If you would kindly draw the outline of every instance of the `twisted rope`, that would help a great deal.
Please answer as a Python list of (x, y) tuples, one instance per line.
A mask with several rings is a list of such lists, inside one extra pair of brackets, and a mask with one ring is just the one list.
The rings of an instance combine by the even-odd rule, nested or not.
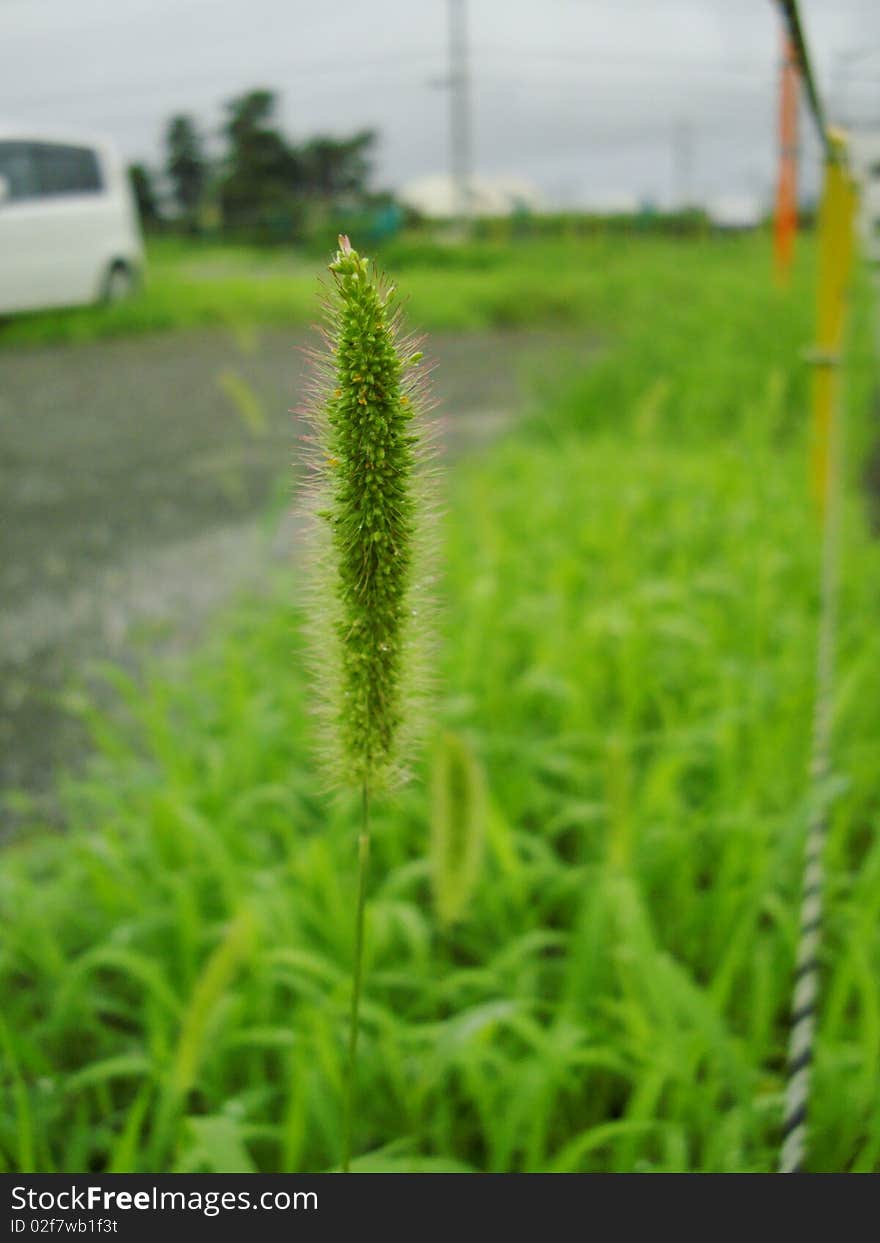
[[(801, 1172), (806, 1155), (808, 1135), (808, 1114), (816, 1029), (816, 1009), (819, 992), (825, 878), (824, 859), (828, 828), (827, 780), (830, 774), (830, 750), (838, 584), (839, 470), (839, 411), (830, 409), (828, 457), (822, 488), (822, 538), (819, 630), (817, 647), (810, 766), (811, 803), (805, 845), (797, 953), (790, 1021), (787, 1073), (779, 1168), (780, 1173)], [(778, 0), (805, 89), (810, 109), (829, 165), (845, 158), (845, 149), (831, 134), (811, 63), (796, 0)], [(838, 358), (813, 357), (814, 366), (837, 366)]]
[(785, 1098), (779, 1173), (801, 1172), (806, 1154), (809, 1098), (814, 1047), (819, 980), (825, 880), (824, 858), (828, 829), (828, 798), (823, 789), (830, 774), (830, 749), (833, 706), (832, 702), (838, 595), (839, 499), (838, 475), (839, 419), (833, 419), (823, 525), (819, 631), (818, 635), (810, 767), (812, 801), (805, 845), (798, 943), (790, 1024)]

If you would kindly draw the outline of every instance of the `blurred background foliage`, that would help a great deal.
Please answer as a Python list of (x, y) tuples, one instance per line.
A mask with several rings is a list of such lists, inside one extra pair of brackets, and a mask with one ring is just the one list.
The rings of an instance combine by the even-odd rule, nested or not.
[(129, 173), (143, 227), (149, 232), (180, 233), (264, 244), (325, 241), (334, 221), (345, 212), (358, 211), (370, 225), (371, 239), (396, 230), (404, 215), (389, 193), (370, 190), (371, 158), (377, 135), (369, 129), (344, 137), (316, 135), (298, 144), (288, 139), (278, 124), (278, 92), (258, 87), (229, 100), (224, 107), (225, 119), (220, 129), (221, 149), (216, 151), (193, 116), (181, 113), (170, 118), (164, 133), (165, 164), (160, 173), (142, 164), (131, 165)]

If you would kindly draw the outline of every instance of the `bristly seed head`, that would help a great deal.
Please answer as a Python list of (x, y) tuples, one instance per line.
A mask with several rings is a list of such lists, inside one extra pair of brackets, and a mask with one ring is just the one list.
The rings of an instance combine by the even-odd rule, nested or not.
[(334, 279), (329, 302), (329, 357), (322, 359), (321, 389), (311, 412), (319, 442), (315, 463), (320, 518), (330, 536), (316, 586), (326, 605), (311, 624), (334, 776), (376, 789), (399, 769), (400, 744), (414, 638), (413, 616), (421, 510), (417, 476), (419, 392), (407, 374), (417, 360), (412, 344), (399, 338), (399, 316), (391, 303), (392, 291), (342, 235), (339, 249), (329, 267)]

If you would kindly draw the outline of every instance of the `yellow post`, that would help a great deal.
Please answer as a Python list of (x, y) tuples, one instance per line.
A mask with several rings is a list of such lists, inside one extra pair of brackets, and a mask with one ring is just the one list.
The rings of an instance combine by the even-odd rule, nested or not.
[(819, 261), (816, 347), (810, 358), (814, 366), (812, 473), (813, 492), (823, 520), (827, 509), (831, 478), (834, 423), (839, 392), (839, 369), (846, 305), (852, 269), (856, 196), (854, 184), (847, 167), (845, 140), (841, 134), (833, 132), (829, 135), (831, 151), (825, 162), (824, 181), (819, 220)]

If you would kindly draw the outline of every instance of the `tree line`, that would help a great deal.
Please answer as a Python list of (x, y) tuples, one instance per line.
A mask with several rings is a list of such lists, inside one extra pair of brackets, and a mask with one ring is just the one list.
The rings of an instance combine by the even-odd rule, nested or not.
[(278, 92), (256, 88), (227, 102), (221, 133), (224, 146), (220, 158), (208, 156), (204, 134), (191, 116), (182, 114), (172, 117), (165, 128), (162, 174), (171, 194), (161, 195), (156, 174), (142, 164), (131, 165), (129, 173), (144, 228), (176, 229), (193, 234), (215, 232), (261, 241), (302, 239), (340, 212), (370, 208), (394, 214), (392, 196), (368, 191), (375, 132), (367, 129), (342, 138), (316, 136), (297, 146), (283, 134), (278, 121)]

